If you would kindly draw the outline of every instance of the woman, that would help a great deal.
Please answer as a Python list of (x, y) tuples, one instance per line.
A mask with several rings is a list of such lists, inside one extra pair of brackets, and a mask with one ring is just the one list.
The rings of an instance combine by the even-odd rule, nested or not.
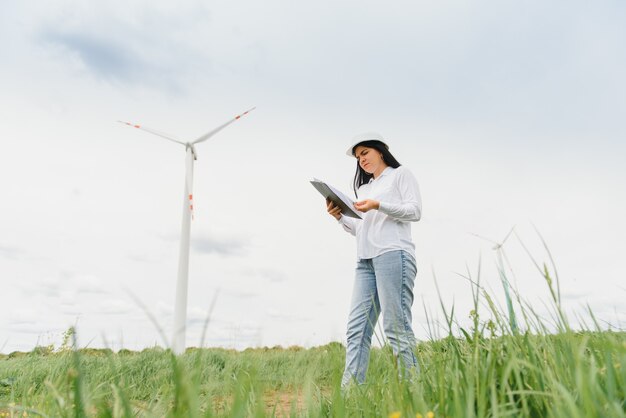
[(357, 238), (357, 262), (355, 280), (347, 330), (346, 364), (342, 382), (343, 388), (354, 380), (359, 384), (364, 383), (368, 366), (372, 335), (380, 312), (383, 316), (383, 330), (398, 361), (400, 373), (417, 371), (418, 365), (414, 354), (415, 338), (413, 333), (411, 308), (413, 301), (413, 290), (416, 273), (415, 248), (411, 238), (411, 222), (417, 222), (421, 216), (421, 199), (418, 185), (414, 176), (394, 158), (382, 136), (377, 133), (366, 133), (355, 137), (346, 154), (357, 158), (357, 165), (354, 181), (354, 192), (358, 200), (353, 206), (362, 213), (362, 220), (343, 216), (340, 208), (327, 201), (327, 212), (337, 219), (344, 229)]

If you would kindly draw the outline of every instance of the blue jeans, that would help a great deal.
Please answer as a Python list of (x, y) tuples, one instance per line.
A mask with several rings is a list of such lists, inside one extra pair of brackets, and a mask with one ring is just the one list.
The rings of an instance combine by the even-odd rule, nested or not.
[(415, 346), (415, 338), (412, 329), (412, 319), (411, 308), (413, 301), (413, 291), (416, 274), (416, 265), (414, 257), (406, 251), (399, 250), (385, 253), (371, 259), (362, 259), (357, 262), (355, 280), (347, 329), (346, 363), (342, 381), (344, 387), (354, 379), (359, 385), (364, 382), (368, 366), (372, 336), (379, 314), (383, 314), (383, 330), (397, 360), (400, 372), (417, 371), (418, 365), (413, 350)]

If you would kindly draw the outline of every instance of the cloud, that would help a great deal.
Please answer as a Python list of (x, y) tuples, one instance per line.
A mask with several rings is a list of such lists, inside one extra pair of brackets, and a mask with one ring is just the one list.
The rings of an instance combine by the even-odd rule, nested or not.
[[(158, 301), (155, 308), (158, 315), (162, 317), (172, 317), (174, 313), (174, 308), (172, 304), (161, 301)], [(150, 312), (154, 314), (156, 312)]]
[[(205, 42), (209, 29), (206, 24), (210, 19), (206, 5), (193, 1), (184, 1), (174, 7), (166, 2), (160, 3), (151, 3), (149, 8), (142, 4), (130, 4), (120, 1), (113, 1), (93, 9), (71, 1), (64, 5), (53, 7), (47, 15), (41, 14), (37, 25), (39, 45), (54, 54), (66, 64), (75, 65), (101, 80), (132, 87), (141, 85), (164, 89), (171, 93), (183, 91), (182, 85), (187, 75), (195, 71), (206, 74), (208, 60)], [(193, 65), (181, 65), (181, 63), (193, 63)]]
[[(197, 307), (189, 307), (187, 313), (187, 323), (191, 326), (195, 324), (204, 324), (209, 316), (209, 310)], [(208, 319), (212, 322), (214, 320), (213, 315)]]
[(575, 300), (588, 298), (592, 296), (592, 291), (588, 291), (583, 289), (580, 289), (576, 290), (572, 289), (570, 290), (563, 290), (560, 292), (561, 296), (564, 300), (569, 300), (573, 301)]
[(191, 247), (197, 252), (205, 254), (215, 254), (229, 256), (238, 256), (245, 255), (247, 251), (248, 242), (242, 239), (236, 238), (222, 238), (216, 237), (214, 238), (209, 236), (205, 238), (197, 238), (191, 240)]
[(64, 315), (75, 317), (78, 317), (84, 314), (86, 309), (82, 306), (76, 304), (76, 303), (66, 301), (61, 303), (57, 306), (58, 312)]
[(247, 321), (243, 321), (241, 322), (227, 322), (213, 327), (209, 326), (207, 333), (207, 341), (210, 343), (214, 343), (217, 341), (224, 342), (228, 342), (232, 344), (236, 344), (243, 341), (248, 342), (254, 341), (259, 339), (261, 331), (261, 328), (258, 323)]
[(39, 309), (31, 308), (16, 308), (9, 313), (8, 318), (8, 322), (12, 325), (33, 324), (39, 322), (43, 316)]
[(39, 322), (34, 322), (32, 323), (10, 324), (9, 325), (8, 329), (12, 332), (24, 334), (35, 334), (40, 335), (51, 332), (60, 332), (65, 328), (61, 326), (56, 326)]
[(310, 321), (315, 318), (312, 316), (308, 316), (299, 314), (292, 312), (281, 311), (273, 308), (269, 308), (266, 312), (267, 316), (274, 320), (284, 321), (289, 322), (297, 322)]
[(110, 293), (110, 290), (106, 288), (103, 282), (99, 277), (89, 274), (79, 274), (63, 272), (53, 276), (47, 276), (41, 279), (26, 283), (21, 286), (22, 293), (26, 295), (39, 295), (55, 299), (60, 299), (62, 303), (71, 304), (75, 301), (78, 295), (106, 295)]
[(20, 256), (24, 254), (24, 251), (16, 247), (3, 245), (0, 245), (0, 257), (2, 257), (10, 259), (16, 259)]
[(51, 298), (59, 298), (61, 295), (61, 289), (62, 281), (60, 276), (47, 276), (42, 279), (38, 281), (31, 283), (26, 283), (22, 288), (22, 293), (30, 295), (36, 294)]
[(72, 284), (77, 292), (83, 294), (91, 294), (102, 295), (110, 293), (108, 289), (105, 288), (104, 284), (101, 279), (93, 275), (86, 274), (84, 275), (76, 275), (72, 277)]
[(147, 263), (151, 264), (156, 262), (160, 260), (156, 257), (145, 254), (132, 254), (127, 256), (127, 260), (128, 259), (134, 262), (143, 263)]
[[(198, 253), (207, 254), (213, 254), (229, 256), (241, 256), (246, 254), (249, 246), (249, 240), (243, 237), (219, 231), (210, 231), (202, 230), (192, 233), (196, 236), (201, 238), (191, 238), (190, 243), (191, 249)], [(180, 239), (180, 233), (169, 233), (165, 234), (158, 234), (159, 238), (167, 242), (174, 243), (178, 243)]]
[(30, 334), (42, 334), (50, 332), (56, 332), (63, 329), (64, 325), (59, 325), (58, 321), (56, 321), (40, 307), (34, 308), (23, 307), (21, 308), (17, 308), (10, 312), (7, 318), (7, 328), (12, 332)]
[(134, 310), (132, 305), (128, 301), (120, 299), (108, 299), (99, 303), (96, 308), (95, 312), (102, 315), (124, 315), (129, 313)]
[(248, 276), (261, 278), (273, 283), (278, 283), (283, 282), (287, 280), (287, 275), (283, 272), (275, 269), (265, 268), (252, 268), (241, 271), (244, 275)]
[(224, 289), (220, 292), (226, 296), (230, 296), (236, 299), (248, 298), (252, 298), (256, 297), (260, 294), (259, 293), (255, 291), (242, 289)]
[(89, 70), (99, 77), (108, 80), (131, 81), (137, 78), (140, 74), (142, 69), (145, 65), (139, 55), (134, 53), (126, 46), (118, 44), (110, 39), (100, 38), (94, 35), (85, 33), (66, 33), (51, 31), (45, 34), (44, 37), (48, 42), (61, 46), (68, 52), (75, 55)]

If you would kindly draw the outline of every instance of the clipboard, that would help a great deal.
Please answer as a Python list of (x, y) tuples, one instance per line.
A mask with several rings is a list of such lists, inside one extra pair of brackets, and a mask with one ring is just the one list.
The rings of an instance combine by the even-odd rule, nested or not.
[(354, 201), (341, 192), (330, 185), (318, 179), (313, 178), (310, 182), (316, 190), (326, 198), (331, 200), (335, 205), (341, 208), (341, 213), (346, 216), (358, 219), (362, 219), (358, 212), (354, 207)]

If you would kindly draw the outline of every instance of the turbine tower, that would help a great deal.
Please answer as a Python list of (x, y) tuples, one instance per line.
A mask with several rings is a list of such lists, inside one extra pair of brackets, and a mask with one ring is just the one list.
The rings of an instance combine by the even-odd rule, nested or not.
[(207, 140), (231, 124), (255, 109), (253, 107), (192, 141), (184, 142), (169, 135), (143, 126), (122, 121), (118, 122), (150, 133), (185, 146), (186, 152), (186, 171), (184, 192), (180, 242), (178, 274), (176, 291), (174, 325), (172, 347), (175, 354), (182, 354), (185, 350), (186, 320), (187, 308), (188, 280), (190, 236), (190, 223), (193, 212), (193, 165), (198, 156), (194, 145)]

